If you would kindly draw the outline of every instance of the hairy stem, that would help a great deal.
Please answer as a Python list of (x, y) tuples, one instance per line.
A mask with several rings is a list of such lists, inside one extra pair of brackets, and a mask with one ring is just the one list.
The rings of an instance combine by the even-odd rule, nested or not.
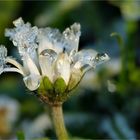
[(58, 140), (68, 140), (68, 136), (65, 126), (63, 116), (62, 105), (56, 105), (58, 106), (54, 106), (50, 107), (52, 108), (52, 115), (54, 126)]

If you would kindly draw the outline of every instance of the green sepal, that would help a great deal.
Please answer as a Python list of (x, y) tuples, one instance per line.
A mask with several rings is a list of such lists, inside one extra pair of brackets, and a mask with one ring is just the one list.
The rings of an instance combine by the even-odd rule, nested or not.
[(64, 93), (65, 93), (67, 86), (63, 78), (60, 78), (56, 79), (56, 80), (54, 84), (54, 88), (55, 94), (60, 95)]
[(46, 75), (44, 78), (43, 76), (43, 82), (45, 90), (49, 92), (50, 93), (54, 92), (53, 91), (53, 84), (52, 83)]
[(42, 77), (39, 88), (38, 89), (38, 93), (41, 94), (45, 94), (46, 93), (45, 88), (43, 83), (43, 79)]
[(52, 93), (53, 91), (53, 85), (47, 76), (46, 76), (42, 78), (40, 85), (38, 89), (39, 94), (41, 94)]
[(68, 89), (68, 93), (70, 91), (78, 85), (81, 80), (83, 76), (83, 72), (80, 70), (73, 70), (71, 73), (70, 82), (69, 80), (68, 87), (67, 91)]

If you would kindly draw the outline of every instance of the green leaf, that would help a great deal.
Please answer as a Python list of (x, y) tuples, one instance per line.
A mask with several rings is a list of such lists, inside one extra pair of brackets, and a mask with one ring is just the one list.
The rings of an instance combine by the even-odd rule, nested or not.
[(110, 33), (112, 34), (109, 36), (114, 37), (116, 38), (118, 43), (121, 48), (124, 47), (124, 43), (123, 39), (120, 34), (116, 33), (118, 32), (112, 32), (114, 33)]
[(67, 86), (63, 78), (59, 78), (55, 81), (54, 85), (54, 89), (56, 94), (60, 94), (59, 95), (64, 93), (67, 87)]
[(25, 140), (25, 137), (23, 132), (22, 131), (18, 131), (17, 134), (17, 139), (20, 140)]

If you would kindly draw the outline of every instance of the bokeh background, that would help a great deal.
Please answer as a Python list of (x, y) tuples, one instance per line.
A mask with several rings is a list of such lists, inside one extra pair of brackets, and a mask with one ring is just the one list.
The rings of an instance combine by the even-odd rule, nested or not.
[[(116, 1), (112, 0), (98, 1), (70, 0), (47, 1), (21, 1), (9, 0), (7, 1), (0, 1), (0, 43), (5, 45), (8, 49), (8, 53), (18, 59), (17, 49), (4, 35), (5, 28), (13, 27), (12, 21), (19, 17), (23, 18), (25, 22), (29, 21), (33, 25), (40, 27), (50, 26), (58, 28), (62, 31), (75, 22), (80, 22), (82, 34), (80, 40), (79, 49), (87, 48), (91, 48), (101, 52), (105, 52), (112, 58), (108, 62), (98, 67), (95, 71), (91, 70), (85, 75), (80, 84), (74, 92), (74, 96), (67, 101), (64, 105), (65, 122), (70, 135), (76, 139), (124, 139), (131, 140), (140, 138), (140, 0), (120, 0)], [(51, 122), (48, 107), (42, 103), (26, 89), (20, 75), (11, 73), (3, 73), (0, 77), (0, 139), (16, 139), (16, 134), (18, 131), (22, 131), (27, 139), (36, 138), (55, 138), (55, 134)], [(115, 38), (110, 36), (111, 32), (116, 32), (121, 35), (124, 44), (119, 44)]]

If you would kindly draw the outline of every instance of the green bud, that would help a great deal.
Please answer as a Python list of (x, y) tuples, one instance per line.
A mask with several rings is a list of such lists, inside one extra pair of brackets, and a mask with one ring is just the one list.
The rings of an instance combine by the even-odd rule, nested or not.
[(59, 78), (55, 81), (54, 85), (54, 89), (55, 93), (59, 95), (65, 93), (65, 91), (67, 87), (67, 86), (63, 78)]

